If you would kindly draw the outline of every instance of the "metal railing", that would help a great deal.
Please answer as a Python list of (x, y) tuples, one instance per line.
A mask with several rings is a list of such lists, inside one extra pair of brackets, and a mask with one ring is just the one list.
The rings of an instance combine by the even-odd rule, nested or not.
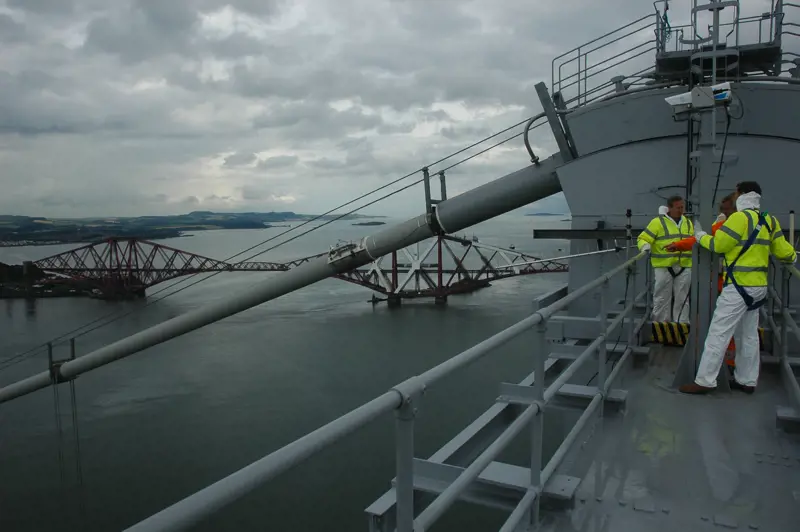
[[(800, 9), (800, 4), (779, 1), (779, 5), (781, 9), (781, 15), (777, 22), (777, 30), (778, 36), (783, 46), (783, 36), (800, 37), (800, 23), (785, 21), (785, 8), (796, 9)], [(800, 54), (795, 52), (783, 51), (782, 56), (782, 65), (792, 65), (789, 71), (793, 77), (800, 77)]]
[[(628, 38), (644, 32), (650, 33), (656, 26), (653, 16), (649, 14), (568, 51), (554, 58), (551, 63), (551, 85), (553, 92), (561, 92), (567, 104), (576, 100), (580, 104), (588, 103), (587, 99), (593, 89), (597, 89), (597, 84), (589, 88), (589, 84), (596, 76), (619, 66), (635, 58), (655, 50), (655, 38), (624, 49), (620, 52), (608, 55), (609, 47), (616, 45), (624, 45), (624, 41)], [(564, 91), (576, 87), (577, 94), (568, 98)], [(597, 62), (589, 63), (590, 55), (593, 59), (600, 57)], [(565, 69), (570, 73), (564, 73)]]
[[(655, 58), (661, 54), (697, 50), (695, 24), (672, 26), (665, 22), (659, 4), (663, 4), (663, 0), (653, 2), (655, 13), (644, 16), (570, 50), (554, 58), (551, 64), (551, 85), (553, 93), (560, 92), (566, 105), (575, 104), (581, 106), (614, 93), (623, 91), (635, 86), (653, 82)], [(800, 8), (800, 4), (773, 1), (770, 11), (763, 14), (741, 17), (736, 9), (733, 21), (720, 23), (720, 45), (739, 46), (743, 41), (747, 44), (780, 44), (784, 35), (800, 36), (800, 24), (784, 21), (785, 8)], [(619, 68), (653, 51), (653, 60), (646, 65), (633, 65), (634, 73), (622, 73)], [(781, 63), (795, 67), (800, 78), (800, 69), (793, 59), (800, 59), (800, 54), (784, 51)], [(599, 82), (597, 76), (606, 72), (610, 78)], [(645, 34), (652, 36), (646, 39), (642, 38)]]
[[(793, 265), (782, 264), (773, 259), (770, 264), (770, 276), (772, 281), (769, 285), (768, 292), (769, 299), (766, 311), (766, 317), (771, 329), (772, 338), (773, 354), (777, 353), (782, 377), (793, 407), (795, 411), (800, 412), (800, 385), (792, 369), (789, 358), (790, 331), (800, 344), (800, 328), (792, 316), (790, 305), (790, 284), (792, 277), (800, 280), (800, 270)], [(775, 350), (778, 345), (780, 350)]]
[[(501, 530), (511, 531), (526, 518), (537, 520), (540, 495), (544, 486), (553, 474), (588, 421), (600, 406), (633, 350), (634, 339), (649, 318), (650, 302), (650, 281), (649, 268), (644, 290), (634, 296), (635, 287), (628, 291), (624, 309), (609, 322), (610, 303), (609, 280), (626, 271), (627, 281), (636, 286), (637, 262), (648, 256), (648, 252), (641, 252), (589, 283), (524, 319), (420, 375), (409, 378), (375, 399), (131, 527), (128, 531), (168, 531), (183, 530), (195, 524), (330, 445), (394, 409), (396, 418), (396, 519), (398, 532), (428, 529), (462, 494), (519, 433), (527, 428), (532, 434), (530, 486)], [(415, 417), (420, 398), (430, 386), (484, 357), (498, 347), (532, 329), (534, 330), (534, 378), (531, 404), (423, 511), (415, 518), (413, 465)], [(546, 335), (548, 322), (556, 313), (565, 309), (573, 302), (596, 291), (600, 291), (600, 314), (598, 336), (548, 387), (544, 389), (545, 361), (549, 353)], [(598, 384), (590, 403), (547, 464), (542, 468), (543, 409), (557, 393), (594, 354), (598, 354)], [(628, 330), (628, 346), (607, 375), (607, 338), (622, 325), (642, 298), (648, 298), (647, 310), (635, 326), (631, 315)]]

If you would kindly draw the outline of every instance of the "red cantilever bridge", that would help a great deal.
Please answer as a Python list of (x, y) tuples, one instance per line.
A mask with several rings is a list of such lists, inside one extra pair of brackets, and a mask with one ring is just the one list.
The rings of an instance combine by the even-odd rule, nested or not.
[[(366, 287), (394, 302), (409, 298), (432, 297), (444, 302), (449, 295), (467, 293), (489, 285), (493, 281), (516, 276), (567, 271), (567, 265), (554, 260), (541, 259), (515, 250), (500, 248), (457, 237), (443, 235), (411, 248), (407, 248), (380, 258), (368, 266), (337, 275), (339, 279)], [(133, 238), (111, 238), (35, 261), (35, 265), (45, 272), (57, 274), (66, 280), (99, 291), (106, 298), (115, 299), (145, 296), (146, 289), (163, 282), (183, 276), (209, 272), (230, 271), (262, 272), (267, 271), (286, 271), (321, 255), (311, 256), (287, 262), (245, 262), (231, 263), (202, 256), (150, 241)]]

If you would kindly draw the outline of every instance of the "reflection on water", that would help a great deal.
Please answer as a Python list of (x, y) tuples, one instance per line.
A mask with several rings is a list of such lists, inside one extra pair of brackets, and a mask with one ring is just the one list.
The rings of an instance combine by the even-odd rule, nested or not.
[(37, 305), (38, 299), (25, 299), (25, 306), (26, 316), (30, 318), (35, 318), (36, 314)]

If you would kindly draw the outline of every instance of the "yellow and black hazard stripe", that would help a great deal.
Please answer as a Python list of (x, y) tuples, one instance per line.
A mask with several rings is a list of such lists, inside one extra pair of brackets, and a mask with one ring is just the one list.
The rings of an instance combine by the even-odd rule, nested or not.
[[(652, 335), (650, 341), (660, 344), (676, 346), (682, 346), (686, 344), (690, 330), (689, 323), (669, 322), (652, 322)], [(763, 345), (764, 341), (764, 328), (758, 328), (759, 342)]]
[(670, 322), (652, 322), (652, 339), (650, 341), (665, 345), (674, 345), (681, 346), (686, 344), (690, 330), (688, 323)]

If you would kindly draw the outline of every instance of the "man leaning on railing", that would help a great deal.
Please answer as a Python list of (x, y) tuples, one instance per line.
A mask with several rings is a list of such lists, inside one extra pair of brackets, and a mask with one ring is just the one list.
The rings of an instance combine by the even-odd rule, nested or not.
[(737, 212), (731, 215), (713, 237), (704, 232), (700, 226), (696, 225), (695, 235), (700, 245), (710, 251), (725, 255), (725, 285), (718, 299), (705, 343), (698, 371), (694, 382), (680, 387), (681, 392), (691, 394), (707, 393), (715, 389), (717, 376), (721, 367), (724, 351), (734, 333), (737, 348), (734, 377), (730, 387), (753, 394), (759, 377), (760, 351), (758, 332), (758, 310), (766, 300), (770, 253), (784, 263), (795, 263), (797, 256), (794, 247), (784, 238), (778, 219), (760, 210), (761, 188), (754, 180), (738, 183), (735, 193)]

